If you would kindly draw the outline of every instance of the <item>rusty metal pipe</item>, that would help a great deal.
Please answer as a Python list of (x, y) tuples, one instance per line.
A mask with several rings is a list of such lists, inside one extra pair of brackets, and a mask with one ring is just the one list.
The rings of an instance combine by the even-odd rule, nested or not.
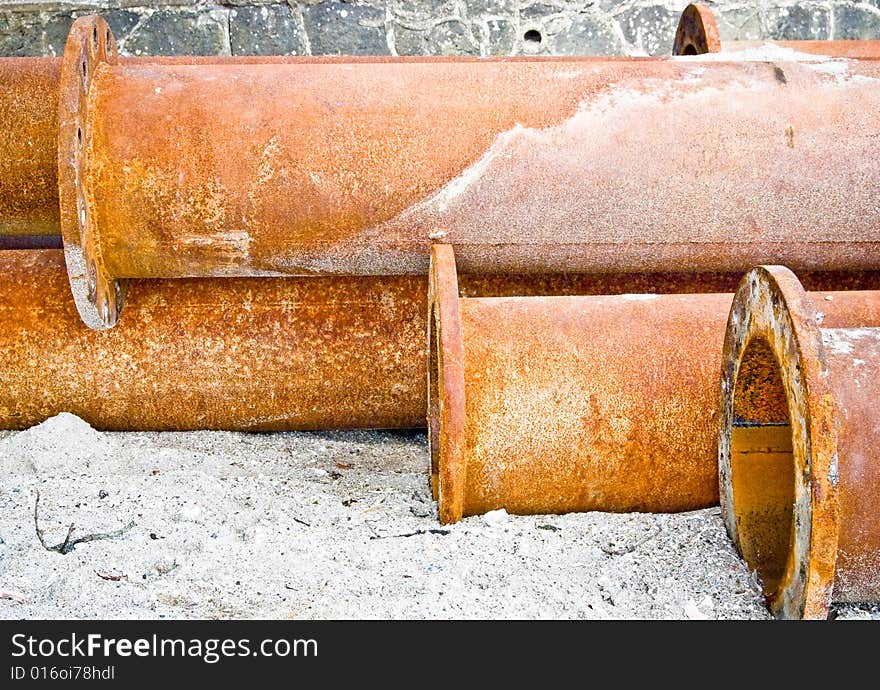
[[(695, 65), (670, 59), (425, 60), (280, 64), (153, 65), (117, 63), (111, 37), (101, 19), (83, 18), (72, 29), (63, 64), (59, 148), (62, 225), (73, 292), (85, 321), (93, 327), (108, 327), (116, 320), (125, 278), (150, 277), (334, 274), (405, 274), (426, 272), (432, 235), (455, 244), (465, 272), (738, 271), (772, 257), (803, 269), (866, 269), (880, 265), (879, 230), (871, 219), (880, 190), (875, 131), (880, 92), (868, 76), (880, 77), (880, 66), (869, 61), (849, 64), (847, 74), (829, 74), (812, 63)], [(729, 240), (736, 230), (748, 235), (742, 242)]]
[[(361, 427), (424, 427), (426, 403), (426, 276), (219, 280), (205, 279), (132, 281), (130, 304), (119, 329), (99, 333), (83, 326), (70, 296), (62, 251), (0, 251), (0, 429), (24, 429), (64, 410), (78, 414), (98, 429), (131, 430), (246, 429), (327, 429)], [(728, 275), (664, 276), (462, 276), (462, 294), (569, 294), (645, 291), (675, 292), (731, 288), (735, 279)], [(819, 284), (840, 284), (844, 276), (822, 274), (810, 277)], [(880, 286), (880, 274), (854, 277), (856, 285)]]
[(75, 413), (97, 428), (116, 430), (166, 430), (199, 429), (264, 430), (421, 427), (424, 423), (424, 360), (425, 280), (419, 277), (387, 277), (209, 280), (137, 281), (132, 287), (129, 306), (118, 329), (97, 332), (82, 325), (70, 296), (62, 251), (0, 251), (0, 428), (25, 428), (63, 411)]
[[(717, 503), (717, 379), (731, 294), (481, 298), (460, 298), (452, 248), (442, 244), (433, 249), (429, 289), (428, 421), (432, 468), (432, 486), (443, 523), (502, 507), (513, 513), (557, 513), (588, 510), (665, 512), (695, 509)], [(825, 314), (827, 323), (845, 322), (854, 316), (850, 302), (838, 293), (815, 293), (832, 297)], [(880, 303), (858, 317), (880, 324)]]
[[(23, 235), (60, 234), (57, 170), (58, 121), (57, 116), (62, 58), (38, 58), (0, 57), (0, 153), (0, 242), (7, 236)], [(384, 58), (355, 57), (351, 58), (286, 56), (139, 56), (119, 58), (121, 63), (134, 65), (155, 64), (186, 64), (191, 65), (224, 64), (296, 64), (322, 62), (370, 63)]]
[[(852, 58), (867, 59), (880, 57), (880, 40), (775, 40), (753, 41), (721, 41), (716, 19), (710, 7), (697, 3), (687, 5), (682, 13), (677, 28), (672, 50), (674, 56), (699, 55), (710, 53), (729, 54), (771, 46), (794, 51), (798, 53), (841, 58)], [(784, 55), (779, 54), (775, 59), (784, 59)], [(731, 55), (731, 59), (736, 59), (736, 55)]]
[(60, 234), (57, 175), (57, 116), (60, 70), (60, 60), (40, 58), (0, 58), (0, 235)]
[[(783, 618), (825, 618), (832, 602), (880, 601), (880, 417), (876, 403), (880, 397), (880, 328), (875, 317), (880, 298), (879, 291), (838, 293), (830, 297), (807, 293), (790, 270), (773, 265), (754, 269), (745, 277), (734, 299), (724, 345), (721, 390), (719, 469), (721, 505), (728, 533), (750, 567), (759, 573), (771, 611)], [(849, 318), (828, 320), (829, 308), (837, 310), (844, 304)]]

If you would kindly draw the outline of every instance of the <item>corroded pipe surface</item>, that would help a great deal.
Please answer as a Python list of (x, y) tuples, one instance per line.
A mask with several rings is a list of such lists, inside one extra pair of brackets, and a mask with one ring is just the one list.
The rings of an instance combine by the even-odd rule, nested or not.
[[(428, 421), (432, 463), (432, 485), (444, 523), (501, 507), (516, 513), (556, 513), (587, 510), (632, 511), (681, 511), (717, 503), (717, 379), (731, 294), (559, 297), (460, 298), (451, 247), (434, 247), (429, 293)], [(816, 293), (831, 298), (825, 311), (828, 324), (854, 317), (849, 301), (835, 297), (840, 293)], [(856, 316), (880, 323), (880, 305), (869, 305), (873, 311)]]
[[(62, 411), (75, 412), (97, 428), (126, 430), (223, 429), (311, 429), (365, 427), (423, 427), (425, 422), (425, 325), (427, 281), (426, 276), (333, 278), (133, 281), (129, 307), (118, 329), (99, 333), (86, 328), (79, 319), (70, 295), (61, 251), (0, 251), (0, 428), (26, 428)], [(728, 287), (732, 276), (705, 274), (644, 276), (463, 276), (463, 294), (569, 294), (647, 290), (676, 292)], [(860, 284), (865, 280), (880, 286), (880, 273), (850, 277)], [(815, 280), (835, 284), (845, 277), (821, 274)]]
[[(82, 326), (70, 297), (61, 251), (0, 251), (0, 428), (26, 428), (64, 410), (77, 413), (99, 429), (169, 430), (178, 429), (291, 429), (425, 426), (425, 325), (427, 281), (426, 277), (340, 278), (133, 281), (130, 305), (118, 330), (97, 333)], [(547, 295), (645, 291), (680, 292), (729, 289), (731, 275), (649, 276), (462, 276), (462, 295)], [(809, 277), (818, 285), (880, 285), (880, 274), (852, 276), (821, 274)]]
[[(876, 402), (880, 399), (880, 326), (876, 319), (880, 296), (878, 291), (837, 293), (830, 297), (806, 292), (793, 274), (783, 267), (763, 267), (752, 270), (743, 281), (733, 302), (724, 348), (721, 393), (719, 468), (721, 506), (728, 532), (745, 560), (760, 575), (771, 610), (784, 618), (825, 618), (832, 602), (880, 601), (880, 416)], [(828, 309), (846, 307), (846, 319), (828, 320)]]
[(61, 251), (0, 251), (0, 428), (25, 428), (62, 411), (74, 412), (99, 429), (169, 430), (180, 429), (277, 430), (373, 427), (416, 427), (424, 425), (425, 286), (422, 278), (340, 278), (205, 280), (165, 281), (137, 281), (132, 287), (129, 306), (117, 330), (98, 332), (82, 325), (70, 296)]
[[(85, 18), (75, 23), (64, 57), (59, 148), (62, 220), (72, 284), (82, 315), (92, 327), (107, 327), (117, 318), (124, 279), (135, 277), (425, 273), (432, 236), (455, 244), (463, 272), (739, 271), (771, 258), (803, 269), (864, 269), (880, 265), (879, 231), (871, 219), (880, 190), (875, 132), (880, 93), (871, 77), (880, 77), (880, 64), (852, 61), (830, 74), (824, 62), (695, 64), (673, 59), (563, 59), (419, 60), (200, 65), (118, 63), (104, 23)], [(101, 27), (95, 48), (92, 27)]]
[[(775, 48), (787, 49), (798, 53), (840, 58), (859, 58), (864, 59), (880, 57), (880, 40), (778, 40), (756, 41), (721, 41), (716, 19), (712, 11), (708, 6), (696, 3), (687, 6), (680, 17), (673, 45), (672, 54), (676, 56), (716, 53), (726, 54), (760, 49)], [(784, 52), (773, 55), (766, 53), (768, 60), (786, 60)], [(736, 60), (737, 56), (728, 56)]]
[(60, 60), (37, 58), (0, 58), (0, 235), (13, 235), (58, 234), (60, 230), (58, 204), (57, 165), (57, 115)]
[[(0, 57), (0, 179), (0, 237), (20, 235), (60, 234), (57, 170), (58, 123), (57, 116), (62, 58), (24, 58)], [(120, 58), (121, 63), (136, 65), (152, 64), (185, 65), (220, 64), (299, 64), (305, 62), (341, 62), (343, 58), (330, 57), (312, 58), (297, 56), (185, 56), (140, 56)], [(374, 58), (344, 58), (346, 63), (373, 62)]]

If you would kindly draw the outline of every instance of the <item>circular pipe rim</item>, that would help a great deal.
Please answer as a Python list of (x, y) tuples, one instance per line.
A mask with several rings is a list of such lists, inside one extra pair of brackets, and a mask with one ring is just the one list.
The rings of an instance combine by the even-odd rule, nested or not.
[[(454, 253), (451, 245), (433, 245), (431, 252), (428, 304), (428, 433), (432, 492), (437, 501), (440, 521), (445, 524), (457, 522), (463, 517), (466, 475), (465, 444), (465, 406), (464, 361), (458, 282)], [(436, 401), (434, 395), (433, 377), (436, 377)], [(437, 371), (432, 371), (435, 362)]]
[(687, 6), (683, 11), (680, 17), (673, 44), (672, 55), (676, 56), (689, 55), (698, 55), (721, 52), (721, 45), (719, 32), (713, 12), (708, 6), (698, 3), (694, 3)]
[(77, 18), (71, 27), (62, 59), (59, 90), (58, 127), (58, 175), (61, 233), (71, 289), (78, 312), (87, 326), (99, 330), (109, 328), (116, 324), (124, 299), (126, 283), (109, 276), (104, 264), (97, 235), (98, 231), (90, 201), (90, 191), (86, 186), (87, 161), (91, 140), (89, 113), (94, 95), (94, 76), (100, 64), (116, 64), (118, 55), (115, 39), (107, 22), (96, 14)]
[(836, 561), (839, 520), (837, 435), (834, 420), (834, 405), (819, 327), (809, 297), (794, 274), (783, 266), (759, 266), (743, 278), (733, 300), (724, 343), (720, 394), (719, 483), (722, 516), (728, 533), (738, 551), (742, 553), (735, 510), (731, 461), (731, 435), (733, 423), (734, 396), (742, 357), (756, 339), (765, 341), (776, 359), (788, 406), (794, 467), (795, 501), (792, 517), (793, 526), (785, 575), (776, 592), (768, 596), (768, 606), (777, 617), (791, 619), (827, 617), (831, 601)]

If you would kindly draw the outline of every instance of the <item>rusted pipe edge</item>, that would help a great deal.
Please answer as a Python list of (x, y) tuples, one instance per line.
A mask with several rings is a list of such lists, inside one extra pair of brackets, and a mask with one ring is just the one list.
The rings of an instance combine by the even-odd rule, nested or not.
[[(793, 64), (784, 83), (770, 65), (723, 64), (700, 78), (706, 89), (691, 83), (696, 71), (685, 62), (663, 59), (637, 66), (623, 61), (565, 73), (565, 83), (544, 79), (541, 99), (504, 86), (546, 73), (560, 75), (561, 64), (487, 62), (472, 71), (459, 64), (436, 72), (432, 64), (388, 67), (341, 79), (321, 68), (320, 79), (303, 81), (291, 70), (216, 66), (196, 69), (110, 66), (115, 54), (100, 18), (77, 19), (65, 55), (63, 107), (68, 110), (59, 151), (64, 233), (76, 301), (91, 328), (108, 328), (117, 320), (125, 279), (336, 274), (426, 274), (432, 237), (440, 236), (457, 246), (463, 271), (509, 273), (708, 270), (739, 271), (773, 258), (799, 269), (873, 269), (874, 229), (867, 221), (876, 179), (865, 151), (871, 108), (851, 110), (842, 106), (858, 98), (872, 104), (880, 93), (863, 78), (840, 85), (823, 71)], [(669, 194), (653, 184), (654, 202), (632, 201), (633, 175), (678, 165), (679, 132), (708, 107), (726, 108), (734, 104), (696, 155), (723, 161)], [(569, 150), (596, 140), (587, 133), (608, 126), (610, 142), (647, 112), (674, 114), (660, 137), (640, 134), (629, 145), (595, 150), (598, 166), (582, 166)], [(347, 115), (331, 124), (334, 132), (353, 133), (341, 159), (329, 158), (323, 96), (338, 85)], [(602, 108), (583, 122), (585, 96), (635, 88), (618, 117)], [(706, 218), (706, 187), (733, 176), (737, 184), (712, 197), (713, 223), (694, 235), (690, 219)], [(740, 111), (737, 105), (740, 73), (749, 75), (764, 100)], [(461, 136), (445, 137), (440, 121), (429, 127), (423, 115), (432, 98), (447, 105), (445, 125)], [(253, 102), (261, 109), (260, 145), (250, 145), (246, 113)], [(669, 108), (651, 94), (663, 80), (683, 99), (682, 108)], [(314, 165), (329, 173), (346, 166), (345, 182), (323, 185), (306, 174)], [(569, 193), (585, 175), (601, 180), (605, 190), (584, 196)], [(390, 176), (374, 150), (391, 151), (407, 174)], [(291, 176), (262, 178), (260, 159), (270, 155)], [(434, 151), (433, 140), (455, 140), (457, 146), (424, 156), (415, 167), (407, 151)], [(795, 189), (782, 183), (803, 166), (797, 160), (816, 161), (816, 175), (799, 177)], [(727, 233), (748, 220), (754, 231), (748, 242), (729, 244)], [(556, 204), (546, 223), (533, 223), (534, 207)], [(792, 119), (813, 134), (795, 149)], [(527, 170), (537, 171), (546, 183), (535, 200)], [(399, 94), (428, 83), (424, 98), (402, 100)], [(499, 98), (473, 101), (469, 94), (499, 87)], [(727, 152), (730, 132), (738, 132), (750, 142)], [(680, 198), (672, 228), (662, 204)], [(764, 135), (750, 137), (765, 122), (773, 147), (758, 146)], [(346, 126), (359, 112), (370, 112), (363, 129)], [(757, 173), (772, 158), (775, 185)], [(280, 82), (290, 89), (291, 99), (271, 98)], [(380, 90), (394, 78), (400, 87), (383, 96)], [(854, 175), (866, 181), (844, 195)], [(177, 85), (174, 99), (166, 93), (167, 78)], [(621, 223), (621, 214), (638, 216), (640, 223)], [(232, 165), (227, 152), (243, 145)], [(841, 202), (818, 207), (831, 194)], [(855, 64), (853, 68), (871, 73), (877, 67)], [(841, 141), (839, 129), (857, 132)], [(181, 207), (166, 202), (169, 198), (185, 200)], [(164, 127), (168, 117), (180, 126)], [(725, 84), (738, 84), (728, 95)]]
[(690, 55), (699, 55), (707, 53), (717, 53), (721, 51), (721, 44), (717, 24), (711, 9), (704, 4), (694, 3), (687, 6), (681, 14), (675, 35), (672, 52), (673, 56)]
[(115, 325), (124, 300), (126, 282), (109, 277), (105, 269), (90, 208), (91, 200), (86, 196), (83, 181), (91, 142), (88, 113), (89, 93), (93, 75), (101, 64), (116, 64), (118, 54), (115, 39), (106, 21), (97, 15), (77, 19), (72, 25), (62, 60), (58, 118), (58, 172), (61, 230), (70, 285), (77, 308), (84, 322), (91, 328), (101, 330)]
[[(721, 54), (736, 61), (738, 52), (770, 45), (804, 54), (839, 58), (874, 59), (880, 57), (880, 40), (811, 40), (807, 39), (791, 40), (751, 40), (721, 41), (717, 22), (710, 7), (697, 3), (686, 6), (680, 18), (672, 48), (672, 56), (686, 55)], [(773, 59), (769, 55), (765, 59)], [(780, 59), (786, 58), (780, 55)]]
[(734, 501), (733, 471), (731, 461), (731, 436), (734, 425), (734, 398), (743, 355), (752, 343), (758, 340), (767, 344), (775, 356), (788, 405), (794, 470), (795, 495), (792, 536), (786, 570), (776, 591), (769, 595), (768, 602), (772, 612), (782, 618), (824, 618), (830, 604), (836, 560), (839, 519), (837, 482), (838, 462), (833, 396), (824, 365), (823, 344), (815, 313), (801, 284), (792, 272), (781, 266), (762, 266), (754, 269), (746, 275), (734, 297), (724, 344), (720, 402), (719, 479), (722, 513), (728, 533), (741, 554), (742, 547)]
[[(439, 506), (439, 518), (442, 523), (454, 523), (461, 519), (463, 513), (466, 473), (463, 449), (465, 416), (464, 361), (457, 273), (452, 246), (434, 244), (432, 248), (429, 278), (428, 333), (428, 380), (429, 402), (428, 409), (429, 449), (431, 460), (431, 486), (433, 495)], [(432, 371), (440, 372), (432, 377)]]
[[(443, 524), (502, 507), (516, 514), (555, 513), (588, 510), (658, 510), (674, 512), (717, 505), (716, 436), (710, 431), (714, 414), (714, 389), (731, 294), (580, 296), (557, 297), (516, 295), (509, 298), (463, 298), (460, 294), (452, 245), (433, 245), (431, 254), (428, 314), (428, 433), (431, 464), (431, 487)], [(676, 349), (673, 357), (657, 356), (658, 364), (645, 374), (636, 363), (641, 345), (637, 338), (622, 349), (628, 354), (613, 356), (606, 372), (599, 363), (604, 360), (601, 344), (581, 354), (580, 337), (567, 335), (574, 320), (592, 324), (591, 315), (603, 320), (599, 340), (626, 336), (630, 316), (656, 309), (671, 317), (666, 330), (648, 348), (675, 337), (676, 329), (698, 335)], [(562, 459), (536, 434), (533, 454), (514, 443), (505, 446), (508, 432), (530, 438), (529, 420), (549, 420), (560, 411), (537, 402), (557, 400), (559, 391), (571, 408), (572, 431), (563, 443), (574, 450)], [(643, 434), (622, 431), (652, 409), (640, 377), (670, 379), (661, 373), (675, 363), (687, 363), (681, 377), (688, 381), (681, 396), (662, 385), (656, 392), (674, 413)], [(517, 384), (536, 394), (530, 419), (480, 406), (481, 393), (487, 401), (505, 400), (515, 407)], [(686, 437), (684, 444), (673, 440), (644, 462), (641, 453), (665, 423), (700, 429), (695, 439), (683, 430), (675, 438)], [(530, 360), (544, 356), (563, 367), (555, 379), (529, 379)], [(507, 342), (494, 326), (508, 323), (508, 316), (514, 324)], [(630, 383), (626, 393), (606, 382), (606, 375)], [(544, 339), (563, 349), (539, 351)], [(539, 312), (550, 314), (550, 321), (534, 325)], [(511, 348), (512, 341), (529, 344), (524, 348)], [(481, 322), (477, 314), (499, 315)], [(684, 448), (694, 451), (690, 458), (684, 458)], [(500, 388), (492, 388), (488, 381), (500, 381)], [(663, 308), (652, 305), (655, 299), (663, 302)], [(616, 397), (627, 400), (617, 408)], [(680, 460), (662, 457), (667, 452)], [(480, 434), (491, 428), (495, 434)]]

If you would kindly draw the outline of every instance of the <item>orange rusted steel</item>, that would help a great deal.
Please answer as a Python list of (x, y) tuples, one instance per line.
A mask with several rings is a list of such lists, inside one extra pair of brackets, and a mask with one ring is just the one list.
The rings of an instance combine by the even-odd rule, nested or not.
[[(0, 57), (0, 167), (0, 247), (4, 244), (4, 237), (19, 235), (60, 234), (57, 173), (58, 167), (57, 145), (58, 139), (57, 115), (62, 58), (36, 58)], [(184, 57), (140, 56), (121, 58), (122, 63), (135, 65), (156, 64), (273, 64), (288, 63), (295, 64), (312, 59), (295, 56), (191, 56)], [(327, 61), (337, 61), (341, 58), (318, 58)]]
[(82, 325), (70, 296), (62, 251), (0, 251), (0, 428), (25, 428), (62, 411), (75, 413), (99, 429), (166, 430), (197, 429), (264, 430), (424, 426), (425, 280), (419, 277), (386, 277), (207, 280), (137, 281), (132, 287), (129, 306), (118, 329), (97, 332)]
[[(452, 247), (440, 245), (434, 247), (429, 292), (428, 420), (432, 467), (432, 486), (444, 523), (502, 507), (513, 513), (555, 513), (589, 510), (626, 511), (682, 511), (717, 504), (717, 385), (725, 326), (731, 302), (731, 294), (476, 298), (460, 298)], [(854, 316), (845, 300), (829, 301), (826, 316), (828, 324)], [(880, 303), (863, 317), (880, 321)]]
[[(724, 347), (721, 392), (719, 475), (722, 511), (729, 534), (750, 567), (759, 573), (771, 611), (784, 618), (826, 618), (831, 602), (880, 601), (880, 417), (876, 403), (880, 397), (880, 323), (876, 319), (880, 301), (879, 291), (845, 292), (832, 295), (807, 294), (792, 272), (779, 266), (755, 268), (744, 279), (734, 299)], [(847, 319), (828, 320), (828, 310), (845, 308)]]
[[(62, 225), (74, 293), (83, 318), (94, 328), (114, 323), (125, 278), (151, 277), (334, 274), (406, 274), (426, 272), (431, 237), (455, 243), (464, 272), (738, 271), (771, 258), (803, 269), (868, 269), (880, 265), (880, 232), (872, 219), (880, 189), (875, 131), (880, 91), (866, 76), (880, 76), (880, 65), (856, 61), (834, 75), (811, 62), (695, 65), (670, 59), (549, 59), (317, 61), (269, 64), (135, 64), (116, 61), (112, 38), (100, 19), (82, 18), (73, 27), (63, 63), (59, 149)], [(748, 234), (744, 241), (731, 242), (734, 231)]]
[[(427, 277), (244, 279), (222, 281), (207, 279), (133, 281), (130, 306), (119, 329), (102, 333), (89, 330), (79, 320), (67, 286), (64, 262), (61, 251), (0, 251), (0, 428), (25, 428), (61, 411), (75, 412), (100, 429), (168, 430), (181, 429), (292, 429), (425, 426)], [(653, 290), (672, 292), (729, 288), (731, 277), (702, 274), (695, 276), (462, 276), (462, 294), (534, 295)], [(809, 277), (819, 284), (855, 281), (849, 284), (880, 286), (880, 274), (847, 277), (823, 274)]]
[(60, 234), (57, 176), (57, 114), (60, 61), (40, 58), (0, 58), (0, 235), (19, 235)]
[[(778, 48), (789, 49), (798, 53), (841, 58), (854, 58), (867, 59), (880, 57), (880, 40), (783, 40), (761, 41), (721, 41), (716, 19), (711, 9), (705, 5), (696, 3), (687, 6), (680, 17), (673, 45), (672, 54), (677, 56), (688, 55), (700, 55), (708, 53), (733, 53), (773, 46)], [(784, 60), (785, 54), (779, 54), (771, 57), (768, 53), (767, 59)], [(730, 59), (737, 59), (733, 54)]]

